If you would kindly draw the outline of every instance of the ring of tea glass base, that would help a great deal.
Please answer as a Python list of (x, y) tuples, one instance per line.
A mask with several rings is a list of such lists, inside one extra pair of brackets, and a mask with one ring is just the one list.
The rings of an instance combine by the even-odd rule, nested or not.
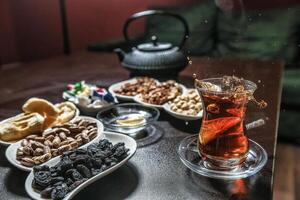
[(241, 165), (234, 169), (229, 171), (220, 171), (215, 169), (207, 168), (204, 161), (199, 155), (197, 146), (197, 142), (198, 134), (196, 135), (188, 136), (181, 141), (177, 150), (177, 152), (179, 155), (180, 159), (186, 167), (198, 174), (202, 175), (207, 177), (220, 179), (231, 180), (248, 177), (257, 173), (263, 168), (267, 161), (267, 154), (265, 150), (258, 144), (252, 140), (249, 139), (249, 151), (247, 156), (245, 160)]

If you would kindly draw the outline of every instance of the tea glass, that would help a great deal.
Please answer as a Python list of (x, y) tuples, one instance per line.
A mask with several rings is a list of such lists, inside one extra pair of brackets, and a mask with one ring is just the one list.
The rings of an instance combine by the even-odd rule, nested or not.
[(245, 131), (244, 120), (247, 106), (249, 99), (253, 94), (257, 87), (255, 83), (247, 80), (241, 80), (240, 84), (245, 89), (242, 91), (226, 91), (224, 88), (229, 86), (225, 86), (222, 78), (212, 78), (201, 80), (201, 82), (209, 83), (210, 85), (214, 86), (214, 90), (204, 87), (200, 87), (196, 84), (195, 86), (201, 98), (203, 106), (203, 115), (201, 128), (199, 132), (198, 140), (197, 144), (200, 155), (204, 162), (203, 165), (207, 168), (220, 171), (228, 171), (236, 169), (239, 166), (246, 160), (249, 149), (249, 141)]

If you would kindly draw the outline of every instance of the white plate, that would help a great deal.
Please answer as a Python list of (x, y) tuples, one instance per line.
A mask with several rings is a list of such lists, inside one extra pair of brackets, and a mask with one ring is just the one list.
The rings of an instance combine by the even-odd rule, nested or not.
[[(120, 89), (124, 84), (129, 83), (136, 83), (136, 81), (138, 77), (137, 77), (130, 79), (116, 83), (111, 85), (108, 89), (108, 91), (118, 98), (118, 99), (126, 101), (132, 101), (134, 100), (134, 96), (131, 96), (123, 95), (113, 92), (116, 90)], [(159, 85), (161, 83), (158, 80), (154, 79)]]
[[(76, 194), (89, 185), (99, 179), (111, 173), (126, 163), (134, 154), (136, 150), (137, 146), (137, 144), (135, 140), (130, 137), (123, 134), (111, 132), (104, 132), (104, 137), (114, 144), (120, 142), (124, 142), (126, 148), (129, 148), (128, 156), (123, 160), (114, 166), (104, 171), (89, 179), (80, 185), (75, 189), (69, 193), (67, 195), (63, 200), (69, 200), (75, 196)], [(36, 200), (43, 200), (45, 199), (41, 198), (39, 193), (37, 192), (32, 188), (33, 172), (31, 172), (28, 176), (25, 183), (25, 187), (26, 191), (30, 197)], [(50, 165), (48, 166), (53, 166), (59, 162), (59, 160), (51, 160), (44, 164)], [(101, 139), (99, 138), (95, 143), (96, 142)], [(79, 147), (82, 148), (84, 147)]]
[[(4, 141), (0, 139), (0, 145), (3, 146), (8, 146), (17, 142), (21, 140), (12, 141), (6, 142), (8, 141)], [(10, 118), (4, 120), (0, 122), (0, 127), (1, 125), (2, 124), (8, 122), (12, 120), (13, 120), (14, 117), (10, 117)], [(72, 121), (73, 120), (80, 115), (80, 113), (79, 109), (76, 108), (76, 112), (75, 115), (72, 120), (69, 121)]]
[[(32, 167), (27, 167), (21, 164), (16, 158), (16, 154), (17, 150), (21, 145), (21, 141), (15, 143), (10, 145), (6, 150), (5, 155), (9, 162), (16, 167), (21, 170), (30, 172), (32, 169)], [(104, 137), (103, 135), (104, 127), (102, 123), (98, 120), (94, 119), (96, 118), (86, 117), (80, 116), (80, 118), (88, 120), (97, 123), (98, 130), (98, 134), (97, 135), (93, 140), (88, 143), (87, 143), (79, 148), (84, 147), (92, 143), (99, 138), (103, 138)], [(58, 156), (53, 158), (46, 162), (53, 161), (51, 160), (56, 161), (60, 159), (60, 156)]]
[(170, 104), (167, 103), (163, 105), (164, 110), (171, 115), (179, 119), (186, 120), (196, 120), (200, 119), (203, 115), (203, 109), (201, 109), (201, 111), (195, 116), (182, 114), (174, 111), (170, 109)]

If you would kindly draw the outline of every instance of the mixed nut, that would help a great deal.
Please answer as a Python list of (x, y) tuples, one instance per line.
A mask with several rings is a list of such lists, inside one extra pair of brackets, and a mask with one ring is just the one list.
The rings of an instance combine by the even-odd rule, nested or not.
[(200, 100), (200, 96), (198, 94), (196, 90), (192, 89), (193, 90), (189, 90), (187, 94), (178, 96), (170, 103), (170, 108), (172, 111), (186, 115), (196, 116), (200, 111), (201, 111), (202, 107)]
[(37, 135), (31, 135), (27, 137), (21, 141), (21, 146), (17, 149), (16, 156), (17, 160), (23, 165), (27, 167), (31, 167), (35, 165), (39, 165), (51, 159), (52, 158), (62, 154), (67, 151), (73, 150), (80, 146), (89, 142), (95, 138), (98, 134), (98, 130), (96, 122), (92, 122), (88, 120), (84, 119), (79, 119), (76, 121), (67, 123), (63, 125), (55, 126), (50, 130), (45, 132), (41, 136)]
[(182, 89), (178, 83), (173, 80), (169, 80), (169, 81), (164, 82), (160, 85), (158, 85), (155, 89), (150, 91), (149, 93), (143, 94), (141, 96), (142, 101), (148, 103), (157, 105), (161, 105), (167, 102), (176, 98), (177, 96), (182, 94)]
[(138, 94), (145, 94), (154, 89), (157, 87), (158, 83), (156, 80), (148, 77), (140, 77), (136, 79), (136, 82), (132, 83), (125, 83), (125, 84), (121, 86), (121, 88), (114, 91), (115, 93), (128, 96), (134, 96)]
[(127, 157), (129, 149), (126, 148), (124, 143), (118, 143), (114, 145), (106, 139), (103, 139), (98, 142), (96, 142), (83, 149), (78, 149), (70, 151), (64, 152), (59, 161), (55, 166), (50, 167), (46, 165), (42, 166), (35, 166), (33, 169), (34, 179), (33, 177), (32, 187), (40, 192), (42, 198), (57, 200), (63, 199), (66, 195), (88, 179), (106, 170), (115, 165)]

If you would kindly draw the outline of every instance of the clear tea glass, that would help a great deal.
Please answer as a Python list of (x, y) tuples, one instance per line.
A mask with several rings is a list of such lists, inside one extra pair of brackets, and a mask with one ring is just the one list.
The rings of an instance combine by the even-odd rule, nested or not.
[(226, 91), (223, 80), (222, 78), (212, 78), (201, 80), (201, 82), (213, 84), (214, 90), (204, 87), (199, 87), (196, 83), (196, 87), (201, 97), (203, 105), (203, 114), (202, 123), (198, 139), (198, 147), (199, 153), (203, 160), (206, 167), (217, 170), (232, 170), (239, 166), (246, 158), (249, 149), (248, 138), (245, 134), (244, 120), (246, 111), (247, 104), (249, 100), (249, 96), (252, 96), (257, 87), (255, 83), (247, 80), (241, 80), (240, 83), (244, 90), (242, 91)]

